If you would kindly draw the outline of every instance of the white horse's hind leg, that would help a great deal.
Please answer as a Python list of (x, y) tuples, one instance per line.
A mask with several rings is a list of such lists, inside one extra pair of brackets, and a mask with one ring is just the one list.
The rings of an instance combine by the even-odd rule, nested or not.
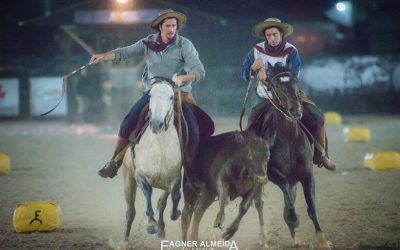
[(181, 186), (181, 180), (180, 176), (173, 182), (172, 186), (171, 197), (173, 205), (172, 204), (171, 220), (175, 221), (176, 220), (180, 217), (181, 213), (182, 212), (178, 209), (178, 205), (181, 198), (180, 188)]
[(164, 192), (160, 197), (158, 201), (157, 208), (159, 212), (159, 217), (157, 225), (157, 237), (161, 239), (164, 239), (165, 237), (165, 229), (164, 216), (163, 218), (165, 208), (167, 204), (167, 199), (169, 195), (169, 192), (165, 191)]

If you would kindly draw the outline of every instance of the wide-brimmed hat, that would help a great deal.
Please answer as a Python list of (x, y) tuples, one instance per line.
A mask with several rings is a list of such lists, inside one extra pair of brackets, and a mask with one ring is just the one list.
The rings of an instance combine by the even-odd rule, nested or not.
[(270, 27), (277, 27), (282, 30), (283, 34), (284, 37), (289, 36), (293, 31), (293, 27), (289, 24), (281, 22), (281, 20), (276, 18), (269, 18), (253, 26), (252, 33), (255, 37), (257, 37), (265, 39), (265, 37), (264, 30)]
[(186, 22), (186, 15), (182, 13), (175, 11), (171, 9), (168, 9), (161, 11), (156, 18), (152, 21), (151, 25), (150, 25), (152, 29), (158, 30), (158, 26), (164, 19), (169, 18), (176, 18), (179, 29), (181, 29), (184, 25)]

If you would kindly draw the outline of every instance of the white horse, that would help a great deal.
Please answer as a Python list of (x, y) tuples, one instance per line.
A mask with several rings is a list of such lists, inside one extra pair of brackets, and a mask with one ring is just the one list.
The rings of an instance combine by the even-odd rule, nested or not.
[[(150, 122), (138, 144), (135, 145), (133, 154), (129, 151), (125, 154), (123, 162), (124, 189), (125, 197), (127, 203), (126, 224), (125, 241), (128, 241), (131, 228), (135, 215), (135, 201), (137, 185), (141, 188), (144, 194), (146, 202), (146, 214), (148, 218), (148, 224), (147, 229), (148, 233), (153, 234), (157, 233), (157, 238), (165, 238), (165, 226), (163, 216), (169, 194), (171, 193), (173, 205), (171, 216), (171, 220), (177, 220), (181, 213), (177, 208), (181, 196), (180, 192), (181, 180), (181, 169), (182, 165), (180, 144), (178, 134), (174, 124), (174, 82), (169, 79), (161, 77), (154, 77), (152, 80), (152, 86), (150, 92), (149, 112), (150, 116)], [(159, 197), (157, 208), (159, 213), (158, 222), (154, 219), (154, 213), (151, 202), (152, 187), (164, 190), (164, 193)]]

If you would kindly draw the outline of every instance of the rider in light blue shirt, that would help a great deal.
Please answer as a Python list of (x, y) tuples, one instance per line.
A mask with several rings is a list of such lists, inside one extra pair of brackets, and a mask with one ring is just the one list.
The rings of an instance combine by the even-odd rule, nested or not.
[[(131, 133), (138, 124), (139, 117), (142, 110), (149, 101), (150, 79), (155, 76), (171, 79), (177, 73), (176, 84), (180, 87), (182, 99), (182, 107), (185, 118), (188, 125), (189, 135), (189, 143), (187, 150), (190, 157), (193, 158), (197, 150), (200, 135), (199, 126), (196, 116), (201, 110), (197, 107), (191, 94), (191, 83), (204, 79), (205, 75), (204, 67), (194, 46), (188, 39), (177, 34), (177, 31), (182, 28), (186, 21), (186, 16), (182, 13), (168, 9), (161, 12), (152, 22), (150, 27), (158, 32), (148, 36), (127, 47), (119, 48), (106, 53), (93, 55), (90, 62), (95, 63), (106, 60), (122, 61), (132, 57), (143, 57), (145, 61), (145, 68), (142, 76), (145, 88), (142, 96), (133, 106), (121, 124), (118, 136), (117, 143), (114, 153), (111, 159), (99, 172), (99, 176), (113, 178), (116, 174), (122, 162), (124, 153), (130, 144), (129, 137)], [(206, 114), (205, 117), (211, 120)]]

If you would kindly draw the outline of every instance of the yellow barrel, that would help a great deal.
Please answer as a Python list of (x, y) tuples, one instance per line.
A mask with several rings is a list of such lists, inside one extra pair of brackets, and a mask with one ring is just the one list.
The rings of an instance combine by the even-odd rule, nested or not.
[(364, 158), (364, 166), (371, 169), (376, 170), (391, 170), (400, 169), (400, 154), (399, 152), (389, 151), (382, 151), (384, 152), (367, 153)]
[(61, 211), (60, 207), (56, 202), (48, 201), (31, 201), (29, 202), (24, 202), (17, 205), (13, 215), (13, 222), (14, 228), (17, 233), (26, 232), (40, 231), (44, 231), (48, 232), (57, 230), (61, 224)]
[(333, 111), (329, 111), (324, 113), (325, 120), (325, 124), (328, 125), (340, 125), (342, 123), (342, 119), (339, 113)]
[(10, 167), (10, 159), (8, 155), (1, 153), (0, 154), (0, 175), (7, 175), (9, 173)]
[(347, 127), (343, 129), (343, 133), (345, 137), (345, 141), (352, 142), (366, 142), (370, 141), (371, 135), (370, 129), (366, 127)]

